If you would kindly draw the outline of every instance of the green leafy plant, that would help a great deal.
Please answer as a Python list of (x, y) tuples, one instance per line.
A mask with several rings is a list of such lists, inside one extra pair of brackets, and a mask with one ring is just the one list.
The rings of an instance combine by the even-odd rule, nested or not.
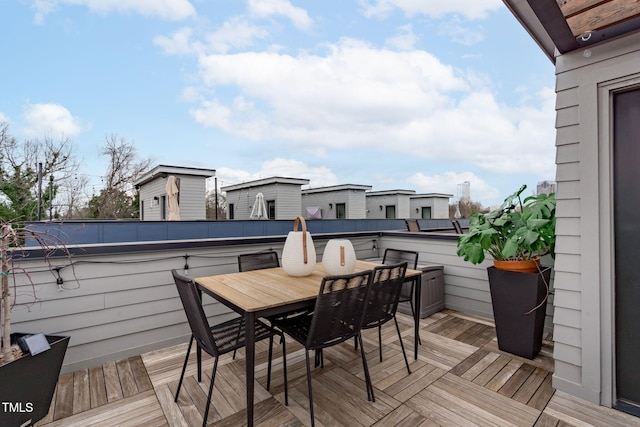
[(555, 217), (556, 203), (555, 194), (542, 194), (527, 197), (523, 200), (521, 195), (527, 187), (523, 185), (518, 191), (506, 198), (499, 208), (484, 214), (474, 213), (470, 219), (468, 233), (459, 238), (457, 248), (457, 255), (474, 264), (481, 263), (485, 258), (485, 254), (489, 254), (496, 260), (531, 260), (549, 254), (553, 257), (555, 253)]

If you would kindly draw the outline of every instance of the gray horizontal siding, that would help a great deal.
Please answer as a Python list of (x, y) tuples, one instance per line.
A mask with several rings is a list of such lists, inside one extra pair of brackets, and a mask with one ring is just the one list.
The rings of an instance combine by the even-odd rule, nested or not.
[[(151, 246), (144, 252), (103, 255), (88, 255), (72, 258), (73, 269), (63, 257), (53, 260), (53, 266), (63, 266), (61, 273), (66, 290), (60, 290), (46, 262), (34, 259), (19, 263), (31, 272), (33, 286), (27, 283), (24, 275), (17, 274), (19, 303), (13, 312), (13, 331), (69, 335), (71, 339), (63, 367), (65, 372), (92, 366), (187, 341), (190, 333), (169, 272), (172, 268), (182, 269), (188, 254), (189, 274), (193, 277), (237, 271), (237, 254), (273, 248), (281, 253), (283, 243), (260, 243), (258, 238), (255, 243), (224, 245), (222, 241), (206, 246), (186, 246), (179, 249), (154, 251)], [(470, 266), (455, 255), (456, 238), (432, 239), (425, 233), (410, 235), (397, 232), (350, 237), (359, 259), (380, 257), (387, 246), (420, 251), (420, 263), (444, 265), (446, 302), (447, 307), (492, 318), (485, 266)], [(231, 313), (222, 305), (206, 297), (206, 312), (214, 323), (230, 317)], [(331, 235), (315, 235), (314, 240), (318, 262), (322, 257), (324, 246)], [(33, 290), (38, 300), (33, 303)]]

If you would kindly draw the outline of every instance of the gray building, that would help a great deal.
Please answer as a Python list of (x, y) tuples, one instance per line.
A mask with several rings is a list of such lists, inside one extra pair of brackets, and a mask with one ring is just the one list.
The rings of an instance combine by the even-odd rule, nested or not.
[(410, 196), (410, 218), (419, 219), (445, 219), (449, 218), (449, 206), (450, 200), (453, 196), (452, 194), (432, 193), (427, 193), (425, 194), (417, 194), (413, 196)]
[(411, 218), (410, 198), (416, 194), (414, 190), (406, 190), (396, 189), (398, 190), (376, 191), (371, 191), (366, 193), (366, 197), (367, 219), (394, 219)]
[(168, 220), (169, 214), (169, 195), (167, 191), (167, 181), (169, 176), (174, 176), (178, 192), (179, 220), (206, 220), (206, 179), (215, 176), (216, 170), (165, 165), (158, 165), (146, 173), (134, 183), (140, 193), (140, 220), (147, 221), (157, 221)]
[(626, 8), (615, 2), (542, 2), (503, 0), (555, 66), (556, 84), (556, 129), (557, 237), (554, 288), (554, 366), (553, 386), (559, 390), (600, 405), (640, 414), (640, 373), (637, 362), (640, 345), (640, 311), (636, 308), (640, 297), (638, 257), (640, 250), (635, 238), (639, 233), (640, 169), (636, 166), (640, 158), (638, 117), (640, 113), (640, 26), (637, 6)]
[(256, 202), (258, 193), (262, 194), (268, 214), (268, 219), (294, 219), (302, 213), (301, 199), (301, 186), (310, 184), (308, 179), (281, 177), (271, 177), (238, 184), (221, 187), (221, 191), (226, 192), (227, 206), (227, 219), (245, 220), (250, 219), (253, 206)]
[(371, 190), (372, 186), (367, 185), (345, 184), (341, 185), (304, 189), (301, 191), (302, 199), (302, 214), (305, 218), (312, 219), (366, 219), (366, 208), (365, 191)]

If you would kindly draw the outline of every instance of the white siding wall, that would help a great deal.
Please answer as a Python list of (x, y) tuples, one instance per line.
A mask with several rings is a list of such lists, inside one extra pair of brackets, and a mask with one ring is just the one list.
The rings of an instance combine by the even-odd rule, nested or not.
[[(401, 195), (392, 194), (388, 195), (381, 195), (367, 196), (366, 199), (367, 219), (386, 219), (386, 206), (395, 206), (396, 218), (400, 219), (405, 218), (410, 218), (409, 212), (410, 206), (409, 195)], [(379, 209), (381, 205), (383, 209)]]
[(431, 219), (445, 219), (449, 218), (449, 199), (438, 197), (415, 197), (410, 199), (410, 217), (419, 219), (422, 218), (422, 207), (431, 207)]
[[(346, 219), (366, 219), (365, 192), (363, 191), (346, 190), (329, 191), (316, 193), (302, 194), (302, 215), (306, 217), (306, 207), (320, 206), (322, 209), (322, 219), (336, 219), (336, 204), (344, 203), (346, 206)], [(332, 207), (328, 206), (332, 203)]]
[[(144, 201), (144, 216), (143, 220), (148, 221), (157, 221), (162, 220), (161, 216), (162, 202), (162, 196), (166, 194), (165, 188), (166, 182), (164, 179), (157, 179), (140, 187), (140, 200)], [(158, 202), (154, 207), (153, 202), (153, 197), (158, 197)]]
[(294, 219), (301, 214), (302, 209), (301, 204), (301, 185), (292, 185), (279, 183), (275, 185), (277, 191), (276, 202), (276, 219)]
[(597, 404), (608, 406), (612, 404), (613, 364), (613, 296), (612, 205), (613, 201), (611, 172), (611, 92), (640, 84), (640, 33), (590, 48), (592, 54), (588, 59), (579, 51), (559, 57), (556, 64), (557, 114), (556, 158), (557, 168), (557, 252), (555, 268), (555, 313), (554, 317), (555, 359), (554, 387)]
[[(206, 181), (204, 177), (200, 177), (174, 174), (175, 176), (180, 178), (180, 216), (181, 220), (202, 220), (206, 219)], [(140, 198), (144, 203), (144, 221), (156, 221), (163, 220), (162, 215), (162, 197), (166, 195), (166, 178), (159, 177), (141, 186), (140, 191)], [(153, 206), (153, 197), (158, 197), (159, 201), (158, 205)]]
[(266, 204), (271, 200), (275, 201), (275, 219), (295, 219), (301, 212), (301, 190), (300, 185), (293, 185), (280, 183), (265, 185), (243, 189), (227, 191), (227, 203), (234, 205), (235, 220), (245, 220), (250, 219), (251, 210), (258, 193), (262, 193)]

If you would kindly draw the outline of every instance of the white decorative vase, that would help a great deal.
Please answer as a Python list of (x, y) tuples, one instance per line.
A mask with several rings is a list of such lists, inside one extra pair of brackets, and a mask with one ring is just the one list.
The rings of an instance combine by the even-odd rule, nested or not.
[(356, 264), (356, 257), (354, 249), (351, 242), (345, 239), (332, 239), (328, 241), (323, 254), (322, 261), (323, 268), (328, 275), (340, 275), (352, 273), (354, 272)]
[[(306, 276), (311, 274), (315, 268), (316, 260), (316, 251), (310, 234), (306, 228), (306, 223), (303, 217), (299, 216), (295, 220), (293, 230), (289, 232), (284, 245), (281, 260), (282, 267), (287, 274), (291, 276)], [(302, 231), (296, 231), (300, 222), (302, 226)]]

